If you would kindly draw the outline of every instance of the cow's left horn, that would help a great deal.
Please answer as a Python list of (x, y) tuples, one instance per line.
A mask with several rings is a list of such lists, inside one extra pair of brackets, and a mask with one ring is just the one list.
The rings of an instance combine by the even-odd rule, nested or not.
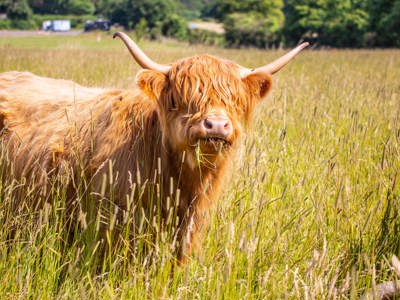
[(308, 46), (309, 46), (309, 42), (304, 42), (296, 47), (292, 50), (279, 58), (268, 64), (264, 66), (254, 69), (250, 70), (252, 69), (243, 68), (241, 71), (242, 77), (244, 77), (252, 73), (266, 73), (271, 75), (274, 74), (280, 70), (288, 63), (302, 50)]
[(122, 32), (117, 32), (113, 34), (113, 38), (118, 37), (124, 42), (127, 47), (129, 51), (133, 57), (142, 68), (148, 69), (155, 70), (160, 72), (166, 74), (170, 71), (170, 66), (159, 64), (150, 59), (138, 46), (129, 36)]

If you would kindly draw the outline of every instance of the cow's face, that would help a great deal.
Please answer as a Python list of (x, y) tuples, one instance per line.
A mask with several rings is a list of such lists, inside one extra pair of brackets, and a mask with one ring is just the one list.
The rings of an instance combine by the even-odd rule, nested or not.
[(240, 69), (236, 64), (207, 55), (184, 59), (172, 65), (170, 71), (166, 74), (151, 70), (142, 70), (137, 77), (138, 84), (153, 100), (157, 101), (159, 115), (165, 143), (175, 151), (186, 152), (188, 162), (192, 168), (199, 163), (215, 165), (227, 153), (236, 145), (243, 128), (246, 126), (255, 104), (266, 95), (271, 86), (271, 77), (267, 74), (252, 74), (243, 78), (240, 73)]

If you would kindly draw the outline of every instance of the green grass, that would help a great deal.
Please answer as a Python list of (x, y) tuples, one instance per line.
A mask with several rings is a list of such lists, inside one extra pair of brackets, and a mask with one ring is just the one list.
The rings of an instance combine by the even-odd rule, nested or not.
[[(66, 236), (61, 226), (63, 195), (54, 191), (54, 206), (41, 211), (39, 225), (33, 215), (27, 214), (13, 220), (17, 238), (7, 240), (11, 219), (7, 215), (7, 196), (1, 199), (0, 222), (3, 230), (0, 236), (0, 293), (4, 298), (117, 299), (354, 299), (376, 283), (396, 278), (388, 263), (393, 254), (400, 255), (400, 50), (327, 50), (305, 52), (276, 76), (273, 92), (255, 113), (255, 120), (238, 159), (231, 180), (225, 183), (225, 191), (213, 214), (210, 228), (200, 252), (188, 265), (172, 272), (162, 242), (156, 249), (155, 259), (150, 262), (130, 257), (122, 250), (104, 261), (96, 261), (95, 245), (90, 245), (90, 231), (78, 235), (72, 246), (64, 247)], [(125, 87), (132, 86), (138, 68), (121, 43), (106, 35), (98, 42), (95, 35), (73, 37), (0, 38), (0, 71), (27, 70), (45, 76), (72, 79), (84, 85)], [(157, 43), (143, 42), (142, 46), (151, 57), (161, 62), (171, 62), (181, 57), (207, 52), (230, 59), (249, 67), (260, 65), (278, 56), (280, 51), (232, 50), (196, 46), (190, 47), (172, 42)], [(3, 184), (0, 189), (7, 191), (13, 187)]]

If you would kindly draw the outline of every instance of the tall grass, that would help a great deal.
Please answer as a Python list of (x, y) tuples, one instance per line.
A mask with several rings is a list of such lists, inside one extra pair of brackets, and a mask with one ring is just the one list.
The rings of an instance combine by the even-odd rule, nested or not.
[[(12, 175), (0, 186), (2, 193), (0, 204), (0, 295), (6, 298), (179, 299), (355, 299), (367, 289), (382, 281), (395, 279), (388, 262), (393, 254), (400, 255), (400, 80), (400, 50), (327, 50), (305, 52), (275, 77), (274, 91), (255, 113), (253, 125), (245, 139), (230, 181), (225, 183), (225, 191), (214, 211), (210, 227), (199, 253), (184, 267), (174, 268), (168, 241), (158, 240), (155, 246), (143, 236), (143, 256), (124, 245), (101, 260), (98, 255), (98, 246), (93, 237), (96, 233), (95, 221), (91, 224), (75, 224), (78, 228), (70, 243), (65, 227), (65, 193), (55, 186), (51, 203), (39, 211), (26, 210), (16, 215), (10, 213), (9, 207), (15, 200), (10, 192), (16, 183), (12, 181)], [(0, 71), (27, 70), (45, 76), (72, 79), (83, 85), (131, 87), (138, 67), (120, 43), (104, 35), (99, 42), (94, 34), (82, 37), (68, 37), (12, 38), (0, 40)], [(148, 54), (159, 62), (170, 62), (184, 56), (207, 52), (230, 59), (249, 67), (264, 64), (280, 54), (275, 51), (241, 50), (195, 47), (165, 42), (141, 44)], [(153, 259), (145, 260), (150, 251)], [(2, 165), (8, 161), (3, 155)]]

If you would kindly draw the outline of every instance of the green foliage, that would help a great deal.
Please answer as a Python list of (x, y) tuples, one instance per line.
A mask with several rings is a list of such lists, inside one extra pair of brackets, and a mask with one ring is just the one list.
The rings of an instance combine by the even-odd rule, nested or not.
[(162, 0), (146, 0), (140, 1), (126, 0), (122, 0), (115, 3), (111, 9), (109, 13), (112, 21), (117, 22), (127, 28), (132, 29), (138, 24), (141, 19), (145, 19), (150, 29), (156, 26), (158, 22), (162, 22), (168, 19), (169, 15), (173, 14), (176, 8), (175, 2), (171, 0), (164, 1)]
[(257, 13), (267, 18), (277, 18), (278, 20), (273, 22), (276, 22), (282, 24), (283, 18), (282, 8), (283, 8), (283, 0), (217, 0), (215, 9), (216, 13), (215, 17), (223, 21), (227, 15), (234, 13)]
[(31, 16), (32, 15), (32, 11), (26, 0), (15, 0), (9, 2), (6, 12), (8, 17), (9, 18), (13, 20), (28, 20)]
[(215, 18), (216, 14), (215, 7), (216, 9), (216, 1), (214, 0), (181, 0), (179, 1), (184, 10), (181, 13), (182, 16), (190, 20), (202, 18)]
[(390, 13), (384, 16), (379, 24), (378, 28), (380, 33), (379, 36), (379, 42), (381, 46), (385, 46), (400, 47), (400, 0), (396, 0), (394, 3)]
[(215, 0), (208, 0), (203, 2), (204, 4), (201, 11), (201, 17), (206, 18), (216, 19), (217, 15), (217, 4)]
[(321, 45), (325, 45), (341, 47), (382, 46), (400, 46), (400, 0), (345, 0), (341, 1), (331, 0), (321, 0), (317, 1), (305, 0), (287, 0), (285, 8), (286, 22), (283, 32), (286, 44), (291, 45), (295, 44), (301, 39), (310, 39)]
[(147, 22), (143, 17), (136, 26), (135, 29), (136, 40), (137, 39), (139, 41), (145, 36), (148, 31), (148, 26)]
[(151, 40), (156, 40), (160, 38), (162, 34), (162, 24), (161, 22), (157, 22), (154, 27), (152, 27), (149, 31), (149, 36)]
[(35, 29), (37, 28), (35, 23), (32, 19), (32, 11), (26, 0), (17, 0), (8, 2), (8, 4), (6, 12), (8, 17), (10, 21), (9, 22), (5, 21), (2, 26), (12, 28), (23, 30)]
[(93, 14), (95, 10), (95, 7), (93, 3), (89, 1), (79, 0), (69, 0), (66, 5), (65, 13), (69, 14), (80, 15), (89, 14)]
[(226, 16), (224, 23), (226, 44), (231, 47), (252, 46), (263, 48), (272, 46), (276, 39), (276, 35), (279, 29), (279, 25), (257, 13), (233, 13)]
[(186, 37), (187, 27), (185, 20), (174, 12), (178, 10), (178, 4), (172, 0), (147, 0), (139, 1), (123, 0), (116, 3), (110, 10), (108, 16), (110, 17), (112, 22), (116, 22), (128, 29), (135, 29), (135, 31), (143, 32), (143, 20), (145, 20), (151, 38), (156, 38), (162, 34), (180, 39), (184, 39)]
[(286, 7), (286, 22), (284, 32), (287, 43), (292, 45), (297, 43), (301, 39), (314, 39), (318, 44), (345, 47), (358, 47), (363, 45), (363, 39), (368, 21), (368, 15), (365, 10), (363, 0), (345, 0), (341, 1), (331, 0), (316, 1), (304, 0), (288, 0)]
[(5, 13), (9, 4), (8, 1), (10, 0), (0, 0), (0, 13)]
[(216, 17), (224, 22), (225, 33), (225, 37), (227, 45), (236, 47), (245, 46), (254, 46), (262, 48), (270, 46), (276, 42), (277, 35), (283, 24), (284, 16), (282, 11), (283, 5), (283, 0), (265, 0), (261, 1), (251, 0), (218, 0), (215, 7)]
[(95, 5), (89, 0), (29, 0), (29, 3), (35, 13), (42, 14), (72, 14), (76, 15), (91, 14), (95, 11)]
[(196, 19), (200, 17), (201, 17), (201, 12), (203, 8), (204, 4), (203, 1), (199, 0), (181, 0), (180, 3), (181, 3), (184, 10), (182, 13), (182, 15), (188, 19)]
[[(52, 15), (84, 16), (96, 14), (97, 17), (109, 18), (113, 23), (119, 24), (129, 30), (135, 29), (140, 37), (146, 36), (155, 39), (163, 35), (193, 42), (197, 36), (201, 40), (208, 40), (207, 34), (198, 31), (188, 34), (186, 23), (189, 19), (210, 18), (224, 23), (226, 33), (225, 37), (227, 46), (238, 47), (242, 46), (269, 47), (275, 45), (293, 46), (301, 40), (309, 40), (318, 46), (347, 47), (400, 47), (400, 0), (263, 0), (135, 0), (0, 0), (0, 12), (6, 13), (13, 22), (3, 21), (1, 27), (34, 28), (31, 14)], [(75, 22), (74, 16), (72, 20), (74, 28), (82, 21)], [(143, 23), (145, 19), (147, 28), (143, 28)]]
[(400, 0), (369, 0), (368, 5), (368, 9), (370, 20), (369, 28), (370, 36), (369, 45), (383, 46), (400, 47)]
[(378, 27), (381, 21), (384, 16), (390, 14), (391, 11), (394, 5), (397, 0), (367, 0), (366, 2), (370, 20), (370, 29), (374, 29)]
[(192, 29), (188, 31), (188, 41), (192, 44), (200, 44), (211, 45), (222, 46), (225, 44), (225, 40), (223, 35), (212, 31), (200, 29), (195, 28), (197, 29)]
[(164, 36), (173, 37), (177, 38), (178, 40), (182, 40), (186, 39), (188, 32), (188, 25), (186, 21), (182, 18), (175, 14), (171, 14), (167, 20), (163, 22), (161, 30)]
[(39, 28), (36, 24), (33, 19), (29, 18), (31, 19), (11, 19), (10, 22), (11, 20), (10, 24), (12, 29), (27, 30), (35, 30)]
[(4, 30), (13, 28), (11, 26), (11, 20), (7, 19), (2, 19), (4, 20), (0, 20), (0, 30)]
[(63, 4), (65, 3), (65, 0), (29, 0), (29, 4), (35, 14), (63, 14), (64, 12)]
[(105, 16), (109, 10), (110, 10), (112, 5), (116, 3), (115, 2), (114, 0), (93, 0), (91, 1), (94, 5), (95, 9), (95, 14)]

